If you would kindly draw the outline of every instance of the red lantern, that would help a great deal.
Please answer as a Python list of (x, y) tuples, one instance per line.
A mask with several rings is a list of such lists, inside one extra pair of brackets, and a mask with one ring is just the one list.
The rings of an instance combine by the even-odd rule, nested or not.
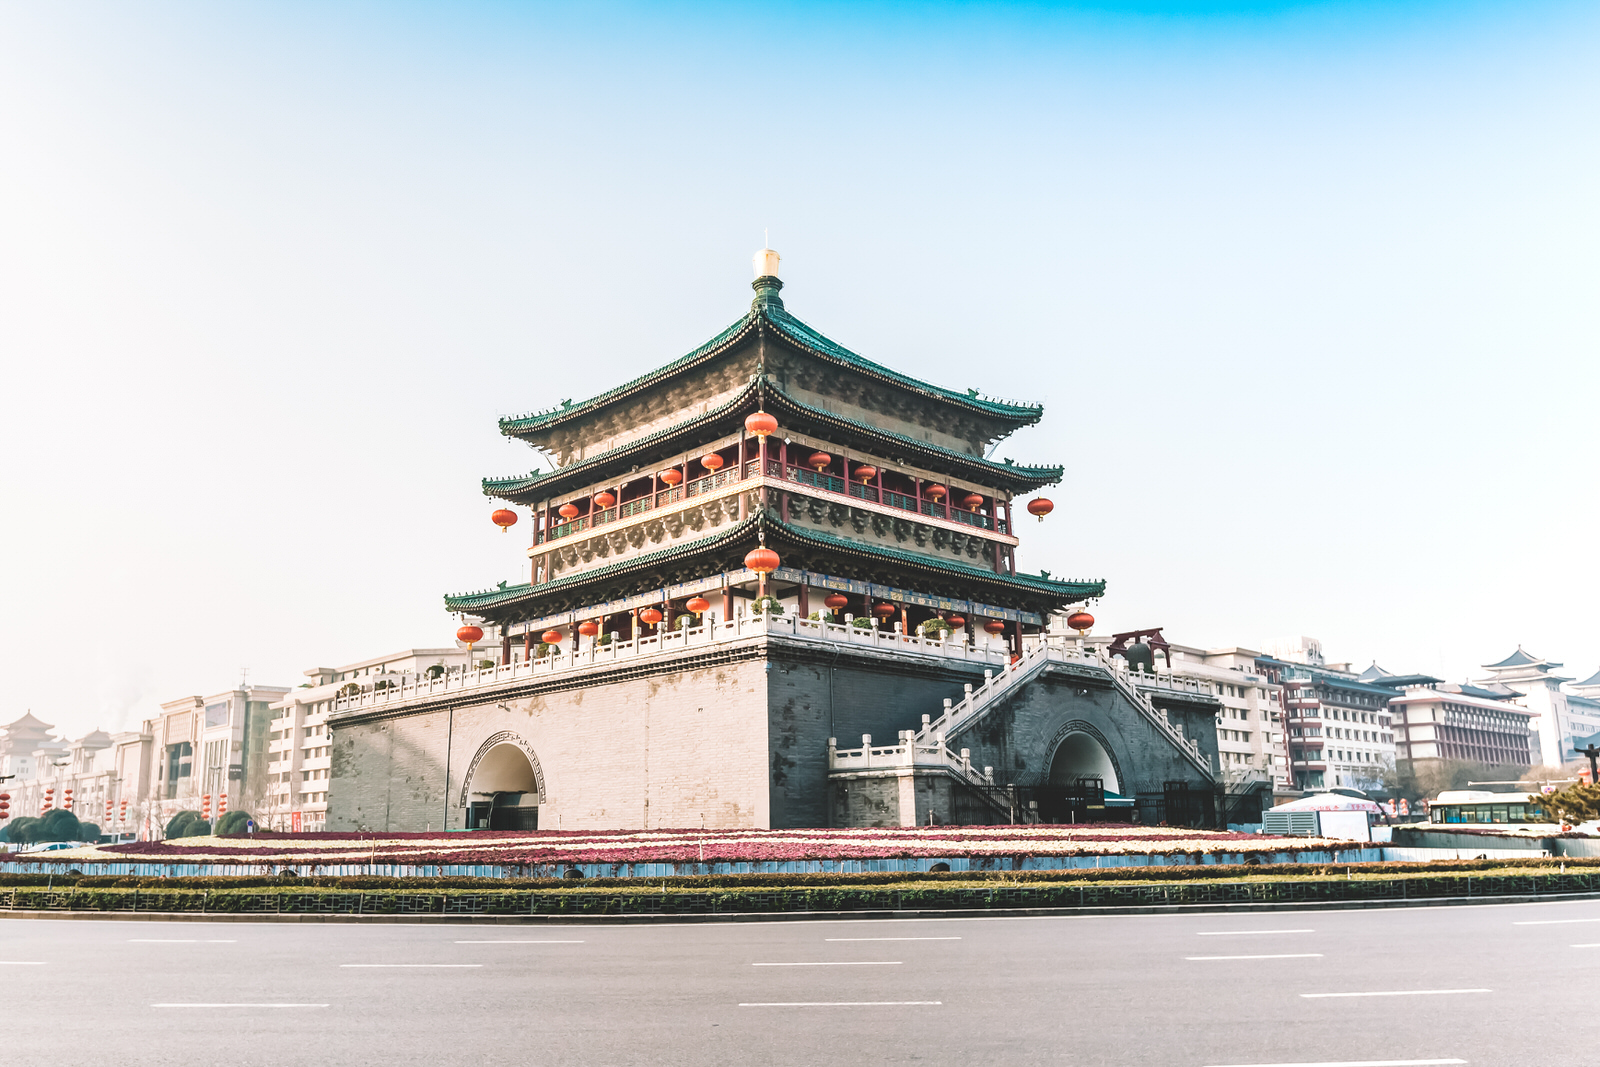
[(48, 797), (52, 796), (55, 792), (54, 788), (47, 787), (44, 791), (44, 794)]
[(509, 527), (515, 524), (518, 520), (517, 514), (511, 510), (502, 508), (495, 511), (492, 515), (492, 520), (496, 525), (500, 526), (503, 532), (508, 531)]
[(647, 607), (639, 612), (639, 617), (642, 622), (652, 625), (660, 623), (663, 619), (663, 615), (661, 611), (653, 607)]
[(603, 509), (611, 508), (616, 502), (616, 496), (608, 491), (602, 491), (594, 495), (593, 499), (596, 505)]
[(587, 620), (579, 624), (578, 629), (578, 633), (584, 636), (591, 637), (597, 636), (600, 631), (600, 626), (598, 622), (593, 620)]
[(999, 620), (992, 620), (984, 624), (985, 631), (996, 636), (1003, 634), (1006, 629), (1006, 622)]
[(872, 608), (872, 614), (884, 619), (891, 617), (899, 610), (893, 604), (885, 603), (880, 603)]
[(825, 452), (819, 451), (810, 455), (807, 460), (807, 465), (814, 469), (816, 472), (820, 473), (831, 463), (831, 455)]
[(574, 504), (569, 502), (562, 505), (558, 508), (558, 514), (564, 519), (569, 521), (575, 518), (580, 514), (580, 509)]
[(831, 593), (824, 600), (824, 604), (830, 609), (835, 611), (840, 610), (848, 606), (849, 600), (846, 595), (839, 593)]
[(227, 811), (227, 794), (225, 792), (219, 796), (218, 805), (218, 814), (221, 815)]
[(970, 511), (976, 511), (984, 504), (984, 499), (980, 494), (972, 493), (963, 498), (962, 503), (965, 508)]
[(863, 465), (855, 469), (855, 476), (864, 484), (876, 478), (878, 474), (878, 469), (870, 465)]
[(1045, 517), (1053, 511), (1054, 506), (1052, 501), (1047, 498), (1040, 497), (1032, 500), (1027, 504), (1027, 511), (1038, 518), (1042, 522)]
[(468, 643), (469, 647), (482, 639), (485, 633), (480, 627), (473, 625), (466, 625), (459, 628), (456, 634), (457, 641)]
[(703, 457), (700, 461), (701, 465), (708, 471), (715, 472), (724, 466), (724, 459), (719, 455), (714, 452)]
[(7, 802), (12, 799), (10, 794), (5, 792), (0, 792), (0, 802)]
[(942, 485), (938, 484), (934, 484), (924, 488), (923, 494), (936, 502), (940, 501), (946, 496), (947, 492), (946, 488)]
[(950, 615), (947, 621), (954, 627), (958, 629), (963, 628), (966, 624), (966, 620), (964, 616), (958, 615)]
[(700, 596), (696, 596), (687, 601), (686, 606), (687, 610), (699, 614), (703, 614), (710, 606), (710, 602), (705, 598)]
[(541, 634), (541, 642), (547, 645), (556, 646), (560, 645), (563, 640), (564, 636), (560, 631), (554, 629), (550, 629)]
[(1082, 634), (1086, 633), (1094, 625), (1095, 619), (1088, 611), (1076, 611), (1067, 618), (1067, 625)]
[(773, 433), (778, 429), (778, 423), (775, 417), (763, 411), (759, 411), (747, 417), (745, 421), (746, 432), (758, 437), (764, 437)]
[(683, 475), (681, 471), (675, 468), (671, 468), (660, 473), (659, 477), (661, 481), (670, 487), (676, 487), (683, 479)]
[(780, 566), (780, 558), (776, 552), (764, 547), (758, 547), (747, 554), (744, 560), (745, 566), (758, 574), (764, 576), (773, 572)]

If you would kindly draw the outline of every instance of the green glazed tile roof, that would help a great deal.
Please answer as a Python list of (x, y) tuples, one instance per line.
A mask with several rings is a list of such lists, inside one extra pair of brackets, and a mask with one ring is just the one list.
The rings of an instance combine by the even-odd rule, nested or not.
[[(1104, 580), (1062, 581), (1024, 574), (1006, 575), (957, 561), (802, 529), (768, 517), (764, 522), (774, 538), (791, 540), (823, 549), (849, 552), (966, 580), (978, 584), (1040, 594), (1067, 603), (1104, 595)], [(647, 569), (663, 559), (692, 555), (728, 546), (752, 538), (760, 518), (754, 517), (732, 524), (720, 533), (687, 544), (671, 546), (536, 586), (526, 584), (444, 597), (447, 611), (480, 614), (533, 598), (541, 598), (635, 570)], [(736, 560), (729, 569), (737, 569), (740, 565)]]
[(768, 525), (780, 534), (822, 548), (852, 551), (898, 563), (940, 572), (978, 582), (1001, 585), (1076, 600), (1102, 596), (1105, 588), (1105, 580), (1063, 581), (1025, 574), (998, 574), (990, 570), (953, 560), (852, 539), (769, 520)]
[[(1059, 466), (1025, 466), (995, 462), (817, 408), (792, 397), (773, 384), (767, 386), (767, 394), (780, 402), (770, 405), (777, 412), (786, 407), (797, 414), (851, 429), (927, 458), (930, 466), (952, 462), (972, 472), (971, 478), (986, 485), (998, 485), (1017, 491), (1029, 491), (1060, 481), (1065, 469)], [(757, 388), (753, 382), (727, 403), (718, 408), (654, 432), (640, 439), (552, 471), (535, 471), (525, 475), (482, 479), (482, 490), (485, 496), (503, 498), (515, 503), (530, 503), (539, 495), (552, 495), (588, 485), (593, 472), (632, 454), (645, 451), (710, 420), (729, 415), (748, 403)]]
[(584, 571), (535, 586), (528, 583), (466, 594), (446, 595), (445, 602), (447, 611), (477, 612), (513, 603), (533, 595), (545, 596), (587, 583), (615, 576), (630, 570), (647, 568), (656, 562), (671, 557), (689, 555), (735, 541), (754, 528), (759, 519), (752, 517), (731, 525), (719, 533), (684, 544), (670, 546), (601, 567)]
[(753, 309), (710, 340), (677, 360), (587, 400), (522, 416), (501, 418), (499, 425), (502, 433), (509, 436), (536, 431), (630, 394), (680, 372), (733, 346), (764, 321), (791, 343), (824, 358), (922, 394), (1021, 425), (1037, 422), (1042, 416), (1042, 405), (1016, 404), (940, 387), (892, 370), (863, 357), (826, 337), (774, 304), (766, 304)]

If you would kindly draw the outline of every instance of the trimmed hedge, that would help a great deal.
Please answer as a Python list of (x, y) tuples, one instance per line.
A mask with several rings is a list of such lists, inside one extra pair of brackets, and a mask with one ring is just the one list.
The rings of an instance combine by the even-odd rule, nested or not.
[[(1600, 864), (1569, 864), (1566, 872), (1549, 863), (1518, 870), (1503, 864), (1486, 874), (1465, 861), (1450, 870), (1418, 870), (1396, 876), (1375, 871), (1307, 870), (1295, 877), (1257, 875), (1229, 880), (1185, 878), (1114, 882), (1105, 878), (1048, 879), (1026, 875), (972, 878), (961, 874), (848, 884), (686, 885), (671, 880), (573, 884), (546, 879), (540, 884), (458, 879), (427, 881), (478, 882), (473, 886), (408, 884), (370, 887), (270, 883), (261, 879), (81, 879), (69, 886), (14, 885), (0, 891), (0, 909), (123, 912), (554, 915), (703, 914), (1112, 907), (1231, 903), (1334, 903), (1355, 901), (1489, 897), (1600, 892)], [(179, 886), (179, 882), (228, 882), (226, 887)], [(157, 881), (157, 886), (107, 884)]]

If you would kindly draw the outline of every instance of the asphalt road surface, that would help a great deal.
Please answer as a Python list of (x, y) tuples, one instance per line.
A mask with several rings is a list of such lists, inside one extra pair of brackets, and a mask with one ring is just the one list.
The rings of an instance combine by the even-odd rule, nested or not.
[(976, 1064), (1152, 1065), (1463, 1064), (1486, 1067), (1600, 1064), (1600, 901), (1506, 906), (1202, 915), (643, 925), (389, 925), (0, 919), (0, 1067), (73, 1064), (142, 1065), (667, 1065)]

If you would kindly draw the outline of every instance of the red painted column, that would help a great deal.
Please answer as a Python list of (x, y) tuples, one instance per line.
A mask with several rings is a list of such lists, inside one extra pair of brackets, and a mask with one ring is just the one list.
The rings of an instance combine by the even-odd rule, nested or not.
[(534, 658), (534, 650), (533, 631), (530, 629), (525, 632), (525, 658), (524, 662), (531, 662)]
[(803, 580), (798, 589), (798, 613), (802, 619), (809, 615), (809, 606), (808, 587)]
[(505, 624), (501, 624), (501, 654), (500, 663), (502, 666), (509, 665), (511, 661), (511, 636), (508, 628)]

